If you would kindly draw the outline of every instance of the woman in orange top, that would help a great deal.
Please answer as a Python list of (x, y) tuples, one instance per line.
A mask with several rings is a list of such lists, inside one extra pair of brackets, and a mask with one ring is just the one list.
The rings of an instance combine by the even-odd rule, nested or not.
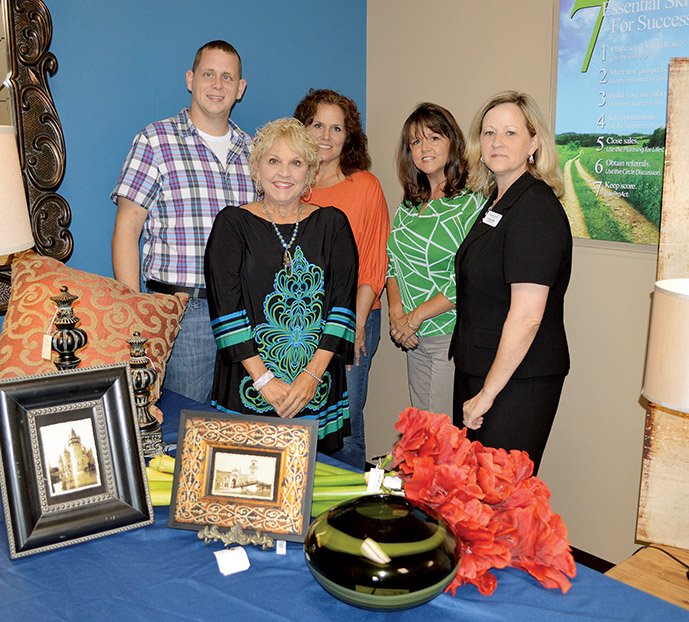
[(384, 286), (387, 264), (386, 243), (390, 228), (389, 217), (386, 201), (378, 179), (369, 172), (371, 162), (357, 107), (354, 101), (334, 91), (326, 89), (312, 89), (298, 105), (294, 114), (309, 130), (318, 143), (320, 166), (309, 202), (321, 206), (335, 206), (345, 213), (353, 231), (359, 256), (356, 312), (355, 361), (347, 373), (352, 436), (344, 439), (344, 448), (333, 456), (356, 467), (364, 468), (366, 455), (363, 411), (366, 399), (370, 366), (380, 339), (380, 297)]

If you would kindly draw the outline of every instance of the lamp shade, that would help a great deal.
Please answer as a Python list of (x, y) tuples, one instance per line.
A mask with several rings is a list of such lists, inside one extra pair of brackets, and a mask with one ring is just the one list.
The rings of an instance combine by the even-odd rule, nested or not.
[(658, 280), (654, 286), (642, 395), (652, 403), (681, 412), (689, 412), (689, 278)]
[(27, 204), (26, 193), (21, 172), (15, 130), (10, 126), (0, 126), (0, 255), (7, 255), (33, 247), (34, 243)]

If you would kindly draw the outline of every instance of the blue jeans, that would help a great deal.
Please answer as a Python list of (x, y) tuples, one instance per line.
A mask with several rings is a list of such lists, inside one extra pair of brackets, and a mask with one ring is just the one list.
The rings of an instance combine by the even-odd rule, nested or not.
[(365, 326), (365, 344), (367, 355), (362, 355), (358, 366), (353, 364), (346, 374), (349, 403), (350, 420), (352, 432), (351, 436), (345, 437), (343, 448), (332, 454), (334, 458), (358, 468), (364, 469), (366, 460), (364, 409), (367, 397), (369, 372), (372, 359), (377, 349), (380, 339), (381, 317), (381, 309), (374, 309), (370, 313)]
[(209, 403), (213, 379), (217, 346), (211, 330), (208, 303), (206, 299), (190, 298), (169, 360), (168, 360), (163, 387), (201, 403)]

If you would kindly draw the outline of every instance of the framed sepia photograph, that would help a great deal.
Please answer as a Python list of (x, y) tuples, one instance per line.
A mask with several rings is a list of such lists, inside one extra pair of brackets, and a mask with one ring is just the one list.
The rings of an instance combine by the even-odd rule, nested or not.
[(130, 374), (125, 364), (39, 375), (0, 381), (0, 482), (10, 555), (14, 559), (151, 524), (153, 517), (140, 442)]
[(314, 419), (285, 419), (236, 414), (189, 411), (183, 410), (181, 414), (169, 525), (175, 528), (198, 530), (210, 525), (226, 530), (237, 524), (246, 529), (252, 529), (278, 539), (303, 542), (309, 523), (311, 496), (316, 457), (317, 423)]

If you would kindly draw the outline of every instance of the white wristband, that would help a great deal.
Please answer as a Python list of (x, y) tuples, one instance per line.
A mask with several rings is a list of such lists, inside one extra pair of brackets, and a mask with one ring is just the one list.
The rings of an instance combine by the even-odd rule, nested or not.
[(255, 381), (253, 382), (253, 386), (258, 392), (269, 382), (275, 377), (272, 371), (269, 370), (266, 372)]

